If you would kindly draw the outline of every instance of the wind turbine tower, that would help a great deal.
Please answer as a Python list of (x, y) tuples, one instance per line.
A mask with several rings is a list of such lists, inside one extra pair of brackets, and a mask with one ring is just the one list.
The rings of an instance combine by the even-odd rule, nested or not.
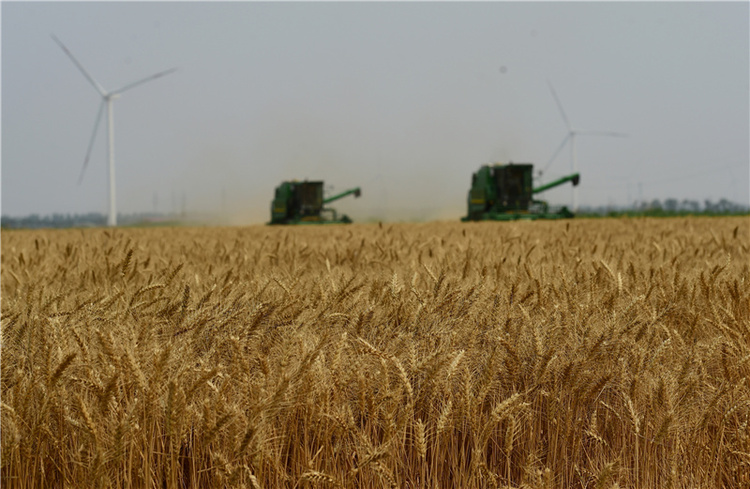
[(115, 174), (114, 149), (113, 106), (114, 99), (124, 92), (145, 83), (175, 72), (177, 68), (173, 68), (155, 74), (124, 86), (116, 90), (108, 92), (85, 70), (81, 64), (61, 41), (56, 36), (52, 35), (52, 39), (57, 43), (102, 97), (97, 116), (78, 183), (80, 184), (86, 169), (103, 113), (106, 106), (108, 136), (107, 143), (109, 167), (109, 201), (108, 226), (116, 226), (117, 222), (116, 197)]
[[(560, 101), (549, 79), (548, 84), (551, 92), (556, 102), (564, 122), (568, 130), (568, 134), (565, 136), (550, 160), (545, 167), (545, 171), (558, 155), (567, 143), (570, 142), (571, 154), (571, 163), (572, 173), (578, 173), (577, 157), (576, 152), (576, 136), (581, 135), (592, 135), (616, 137), (627, 137), (627, 134), (609, 131), (582, 130), (576, 129), (572, 127)], [(578, 186), (572, 186), (572, 193), (573, 201), (572, 205), (574, 214), (578, 210)]]

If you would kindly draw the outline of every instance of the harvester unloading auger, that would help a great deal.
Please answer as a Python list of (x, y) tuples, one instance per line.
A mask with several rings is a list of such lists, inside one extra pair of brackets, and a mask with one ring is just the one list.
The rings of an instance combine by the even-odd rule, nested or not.
[(580, 175), (576, 173), (553, 181), (536, 188), (532, 188), (532, 180), (533, 164), (515, 164), (511, 163), (506, 165), (501, 164), (487, 165), (482, 166), (472, 177), (472, 186), (468, 195), (468, 215), (462, 221), (537, 219), (552, 219), (571, 218), (575, 215), (565, 206), (552, 211), (546, 201), (532, 199), (533, 195), (569, 182), (576, 186), (580, 180)]
[(275, 197), (271, 204), (271, 220), (268, 224), (321, 224), (352, 223), (351, 219), (344, 213), (340, 217), (334, 209), (323, 206), (352, 194), (356, 197), (361, 196), (361, 189), (357, 187), (327, 198), (323, 198), (323, 181), (287, 181), (278, 186), (275, 191)]

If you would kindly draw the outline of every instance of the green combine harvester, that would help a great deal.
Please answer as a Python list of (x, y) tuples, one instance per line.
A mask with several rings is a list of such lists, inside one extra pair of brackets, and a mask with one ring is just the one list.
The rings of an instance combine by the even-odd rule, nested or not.
[(498, 221), (573, 218), (574, 214), (565, 206), (552, 211), (546, 201), (533, 199), (533, 195), (569, 182), (576, 186), (580, 180), (580, 175), (576, 173), (556, 180), (536, 188), (532, 188), (532, 180), (533, 164), (516, 164), (510, 163), (506, 165), (502, 164), (485, 165), (472, 175), (472, 185), (468, 195), (468, 214), (462, 221), (478, 221), (493, 220)]
[(345, 224), (353, 222), (348, 216), (343, 214), (339, 217), (334, 209), (323, 207), (325, 205), (352, 194), (358, 198), (361, 194), (361, 189), (357, 187), (327, 198), (323, 198), (323, 181), (287, 181), (278, 186), (275, 191), (275, 197), (271, 204), (271, 221), (267, 224)]

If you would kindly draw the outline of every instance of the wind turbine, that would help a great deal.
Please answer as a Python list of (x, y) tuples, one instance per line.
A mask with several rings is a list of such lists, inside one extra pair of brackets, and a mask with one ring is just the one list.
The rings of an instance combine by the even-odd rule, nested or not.
[[(616, 137), (627, 137), (627, 134), (609, 131), (581, 130), (573, 128), (570, 123), (566, 115), (562, 105), (553, 87), (551, 82), (547, 80), (551, 92), (556, 102), (562, 117), (568, 130), (568, 134), (564, 138), (548, 162), (543, 171), (544, 172), (555, 159), (569, 141), (571, 149), (571, 165), (572, 173), (577, 173), (578, 171), (575, 138), (579, 135), (592, 135)], [(578, 204), (578, 190), (577, 186), (572, 186), (573, 204), (573, 212), (577, 212)]]
[(155, 74), (124, 86), (119, 89), (108, 92), (85, 70), (81, 64), (56, 36), (51, 35), (52, 39), (58, 44), (102, 97), (94, 127), (78, 183), (80, 185), (87, 166), (105, 106), (107, 111), (108, 144), (107, 142), (109, 166), (109, 203), (108, 226), (116, 226), (117, 214), (116, 208), (114, 146), (113, 109), (113, 100), (122, 93), (135, 87), (174, 72), (178, 68), (173, 68)]

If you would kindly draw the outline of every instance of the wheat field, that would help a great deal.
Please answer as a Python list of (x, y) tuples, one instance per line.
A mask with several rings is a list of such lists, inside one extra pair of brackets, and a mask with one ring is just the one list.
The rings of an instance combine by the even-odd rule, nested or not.
[(356, 224), (348, 226), (51, 230), (2, 232), (1, 279), (2, 485), (11, 488), (425, 488), (747, 488), (750, 479), (750, 220), (730, 218), (616, 219), (499, 223)]

